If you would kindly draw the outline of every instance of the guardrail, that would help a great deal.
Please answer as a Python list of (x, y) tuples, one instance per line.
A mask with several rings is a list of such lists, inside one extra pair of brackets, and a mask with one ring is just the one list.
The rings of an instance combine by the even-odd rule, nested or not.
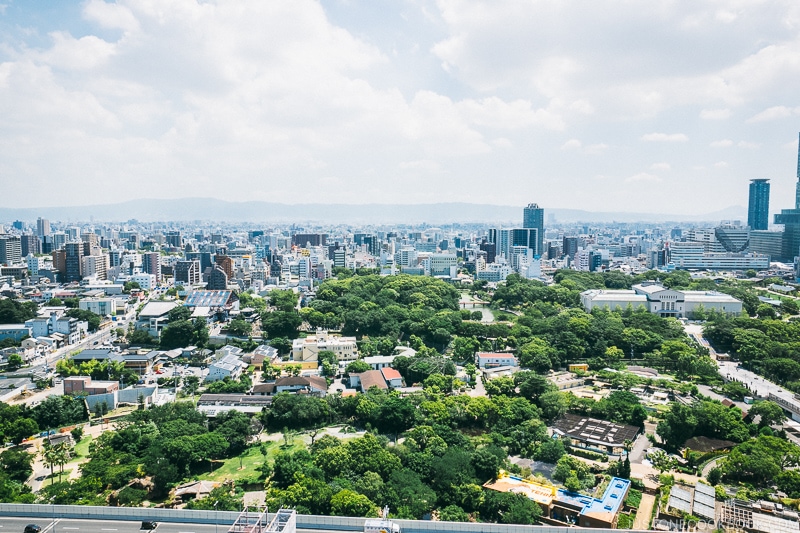
[[(152, 520), (160, 522), (231, 525), (240, 514), (236, 512), (146, 508), (108, 507), (65, 505), (8, 504), (0, 504), (0, 516), (32, 517), (46, 519), (56, 518), (133, 521)], [(403, 533), (574, 533), (608, 533), (609, 529), (597, 528), (581, 528), (544, 525), (537, 526), (485, 523), (470, 523), (412, 520), (392, 520), (400, 526)], [(307, 515), (297, 515), (296, 528), (329, 531), (363, 531), (365, 518)], [(633, 533), (641, 530), (616, 530)], [(275, 514), (270, 513), (269, 517), (270, 521)]]

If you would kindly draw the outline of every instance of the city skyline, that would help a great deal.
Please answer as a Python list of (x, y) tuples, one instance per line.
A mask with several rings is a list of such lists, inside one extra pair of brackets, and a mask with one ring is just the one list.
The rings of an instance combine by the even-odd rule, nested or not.
[(542, 206), (600, 211), (649, 212), (658, 197), (658, 211), (684, 215), (746, 205), (749, 179), (770, 179), (772, 212), (794, 207), (798, 85), (800, 81), (800, 11), (790, 2), (775, 2), (769, 10), (732, 1), (706, 5), (685, 2), (655, 7), (617, 3), (540, 5), (510, 2), (410, 1), (377, 6), (362, 2), (300, 1), (284, 5), (246, 1), (221, 3), (163, 2), (158, 7), (134, 0), (113, 3), (94, 0), (83, 3), (0, 3), (0, 173), (6, 190), (0, 207), (103, 204), (138, 198), (214, 197), (230, 201), (355, 204), (460, 202), (515, 206), (532, 197)]

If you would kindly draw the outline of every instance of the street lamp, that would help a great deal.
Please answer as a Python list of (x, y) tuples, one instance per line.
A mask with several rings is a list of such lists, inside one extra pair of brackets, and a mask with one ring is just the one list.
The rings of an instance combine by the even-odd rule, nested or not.
[(215, 529), (215, 533), (218, 533), (218, 515), (216, 515), (216, 509), (219, 502), (219, 500), (216, 500), (213, 506), (215, 514), (214, 519)]

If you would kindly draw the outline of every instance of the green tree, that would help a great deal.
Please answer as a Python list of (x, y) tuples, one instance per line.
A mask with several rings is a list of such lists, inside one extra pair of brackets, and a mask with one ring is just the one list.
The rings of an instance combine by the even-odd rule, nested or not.
[(17, 370), (24, 365), (24, 361), (19, 354), (14, 353), (8, 356), (7, 365), (8, 370), (13, 371)]
[(439, 510), (439, 518), (441, 521), (452, 522), (469, 522), (469, 515), (459, 506), (451, 504)]
[(33, 472), (32, 466), (35, 456), (18, 447), (12, 447), (0, 453), (0, 467), (5, 474), (12, 480), (23, 482), (27, 480)]
[(759, 416), (758, 427), (761, 428), (783, 423), (786, 419), (786, 416), (782, 408), (777, 403), (770, 401), (761, 401), (751, 406), (750, 410), (748, 412), (748, 419), (753, 420)]
[(376, 505), (364, 495), (348, 489), (344, 489), (334, 494), (330, 501), (331, 510), (331, 514), (335, 516), (368, 517), (376, 515)]
[(252, 324), (244, 320), (238, 319), (234, 319), (228, 324), (227, 329), (229, 334), (236, 336), (245, 337), (251, 334), (252, 330)]

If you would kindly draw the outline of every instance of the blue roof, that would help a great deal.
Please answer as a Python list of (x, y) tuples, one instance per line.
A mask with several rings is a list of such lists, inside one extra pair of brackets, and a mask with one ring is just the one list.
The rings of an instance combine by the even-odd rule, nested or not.
[(558, 500), (584, 507), (579, 514), (598, 513), (617, 513), (623, 502), (631, 483), (630, 480), (614, 477), (610, 481), (601, 499), (599, 499), (567, 491), (563, 489), (559, 489), (558, 494)]

